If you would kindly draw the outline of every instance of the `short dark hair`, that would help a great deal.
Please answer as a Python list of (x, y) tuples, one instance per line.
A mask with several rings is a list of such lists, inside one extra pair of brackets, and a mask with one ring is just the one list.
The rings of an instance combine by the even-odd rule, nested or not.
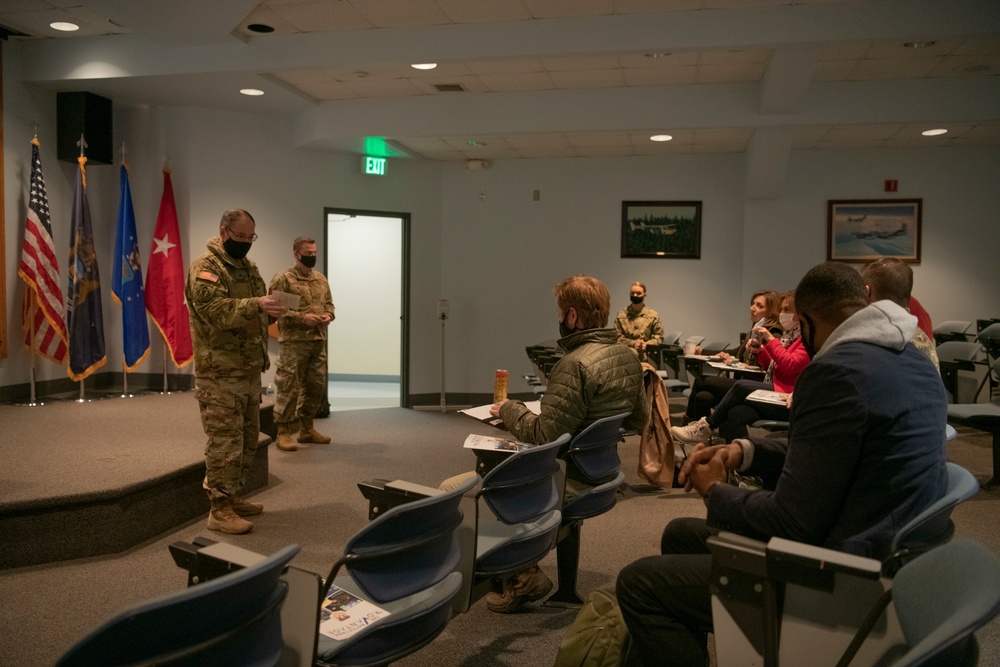
[(242, 209), (232, 209), (224, 212), (221, 219), (220, 226), (226, 229), (232, 229), (234, 223), (240, 219), (245, 218), (249, 219), (255, 226), (255, 221), (251, 214)]
[(827, 262), (811, 268), (797, 285), (795, 296), (797, 312), (828, 321), (838, 321), (845, 312), (851, 314), (867, 306), (867, 298), (864, 281), (857, 271), (847, 264), (836, 262)]
[(570, 308), (575, 308), (578, 318), (578, 329), (602, 328), (607, 326), (610, 309), (610, 294), (604, 283), (597, 279), (586, 275), (577, 275), (566, 279), (555, 287), (557, 303), (560, 313), (565, 313)]
[(860, 270), (860, 275), (870, 288), (877, 299), (887, 299), (905, 308), (909, 307), (913, 283), (913, 272), (909, 265), (894, 257), (884, 257), (863, 266)]

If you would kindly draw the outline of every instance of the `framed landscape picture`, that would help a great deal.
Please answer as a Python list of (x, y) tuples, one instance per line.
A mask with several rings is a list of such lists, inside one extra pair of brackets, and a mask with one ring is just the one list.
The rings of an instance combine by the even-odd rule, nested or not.
[(622, 225), (621, 258), (700, 258), (700, 239), (702, 201), (622, 201)]
[(827, 220), (827, 261), (866, 263), (884, 257), (894, 257), (904, 262), (919, 263), (921, 256), (922, 199), (874, 199), (870, 200), (829, 200)]

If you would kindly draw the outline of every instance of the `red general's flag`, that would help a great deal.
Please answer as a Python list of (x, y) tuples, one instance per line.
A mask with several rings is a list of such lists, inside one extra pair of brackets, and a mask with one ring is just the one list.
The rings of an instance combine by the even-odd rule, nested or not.
[(32, 142), (32, 161), (29, 196), (25, 233), (18, 274), (27, 283), (22, 321), (25, 346), (43, 356), (59, 364), (65, 361), (68, 349), (63, 295), (53, 241), (47, 197), (39, 154), (39, 143), (36, 137)]
[(169, 348), (173, 362), (179, 368), (193, 362), (193, 351), (187, 306), (184, 300), (186, 273), (182, 255), (179, 230), (171, 179), (169, 170), (164, 168), (164, 186), (149, 259), (145, 292), (146, 309), (163, 336)]

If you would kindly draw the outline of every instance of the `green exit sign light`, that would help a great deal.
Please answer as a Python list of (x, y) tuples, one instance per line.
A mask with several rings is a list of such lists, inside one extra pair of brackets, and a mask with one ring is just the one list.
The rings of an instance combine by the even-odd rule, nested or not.
[(364, 156), (364, 173), (371, 175), (385, 175), (386, 162), (386, 158), (382, 157)]

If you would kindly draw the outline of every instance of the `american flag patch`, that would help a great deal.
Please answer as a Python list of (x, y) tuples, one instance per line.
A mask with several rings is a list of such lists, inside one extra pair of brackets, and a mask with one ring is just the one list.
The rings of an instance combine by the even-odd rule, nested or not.
[(208, 271), (201, 271), (197, 276), (199, 279), (206, 280), (213, 282), (217, 282), (219, 278), (218, 276)]

